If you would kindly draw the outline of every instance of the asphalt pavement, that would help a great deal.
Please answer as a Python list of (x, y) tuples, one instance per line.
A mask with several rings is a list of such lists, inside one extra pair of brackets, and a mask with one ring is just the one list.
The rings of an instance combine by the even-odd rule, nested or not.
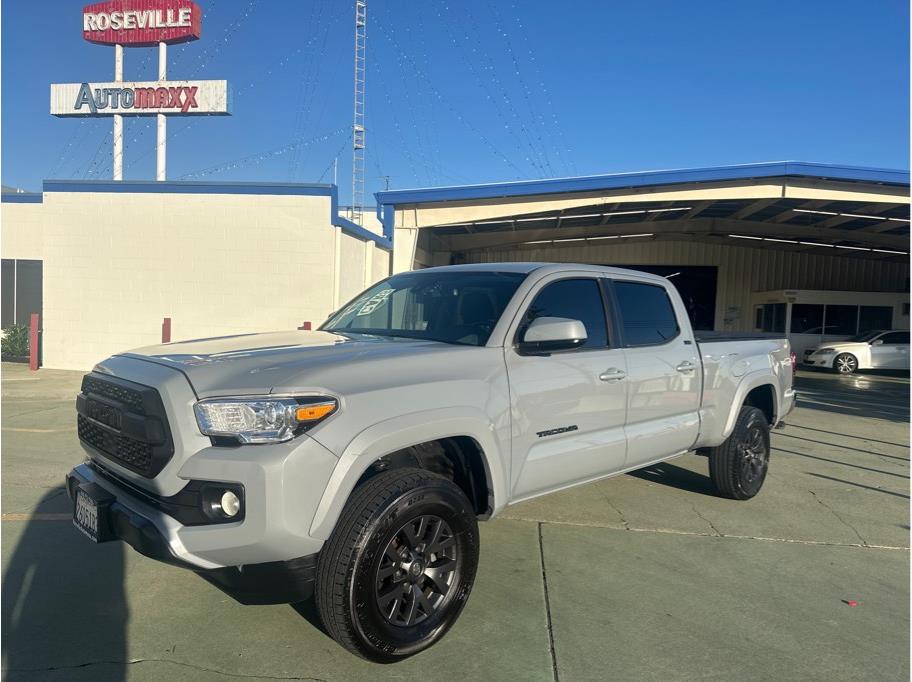
[(463, 616), (448, 636), (433, 649), (394, 666), (377, 666), (352, 657), (322, 632), (312, 605), (243, 607), (192, 573), (150, 561), (119, 542), (93, 545), (70, 525), (70, 503), (62, 487), (64, 473), (83, 458), (75, 434), (73, 401), (81, 374), (2, 365), (2, 625), (3, 675), (7, 680), (284, 679), (355, 680), (378, 679), (588, 680), (593, 679), (909, 679), (909, 377), (896, 375), (842, 377), (819, 372), (799, 372), (799, 401), (784, 430), (774, 432), (771, 471), (761, 495), (746, 503), (715, 497), (702, 458), (695, 455), (516, 505), (496, 520), (482, 525), (482, 555), (477, 583)]

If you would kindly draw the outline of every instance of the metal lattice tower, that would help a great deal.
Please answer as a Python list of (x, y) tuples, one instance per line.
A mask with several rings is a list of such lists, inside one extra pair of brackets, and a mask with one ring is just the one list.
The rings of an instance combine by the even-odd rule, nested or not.
[(355, 0), (355, 44), (354, 67), (354, 111), (352, 140), (353, 146), (352, 169), (352, 221), (360, 226), (363, 221), (365, 177), (364, 165), (365, 135), (364, 121), (365, 115), (366, 35), (366, 0)]

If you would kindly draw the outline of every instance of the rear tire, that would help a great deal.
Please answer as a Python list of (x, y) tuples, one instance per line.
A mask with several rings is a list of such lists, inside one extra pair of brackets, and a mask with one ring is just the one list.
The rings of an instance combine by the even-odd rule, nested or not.
[(373, 662), (391, 663), (415, 654), (439, 641), (458, 618), (472, 590), (479, 553), (477, 519), (471, 503), (460, 488), (444, 477), (413, 467), (380, 472), (352, 493), (332, 534), (319, 555), (315, 593), (317, 610), (328, 633), (347, 650)]
[(741, 408), (733, 431), (727, 440), (720, 446), (709, 449), (709, 464), (710, 476), (720, 495), (737, 500), (746, 500), (755, 496), (761, 489), (767, 473), (770, 453), (769, 423), (764, 413), (756, 407), (746, 405)]
[(856, 357), (849, 353), (840, 353), (834, 360), (833, 367), (838, 373), (846, 375), (853, 374), (858, 368), (858, 362)]

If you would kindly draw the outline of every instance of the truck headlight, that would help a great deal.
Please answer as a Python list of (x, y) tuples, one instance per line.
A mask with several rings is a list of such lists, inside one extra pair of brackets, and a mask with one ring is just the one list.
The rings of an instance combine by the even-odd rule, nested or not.
[(241, 443), (275, 443), (288, 441), (333, 414), (338, 409), (338, 402), (333, 398), (320, 396), (296, 397), (264, 397), (249, 398), (219, 398), (203, 400), (195, 404), (194, 410), (200, 430), (204, 435), (234, 438)]

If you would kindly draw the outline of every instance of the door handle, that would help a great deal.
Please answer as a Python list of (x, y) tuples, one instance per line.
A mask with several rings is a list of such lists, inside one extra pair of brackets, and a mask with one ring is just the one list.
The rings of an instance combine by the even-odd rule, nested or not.
[(601, 381), (610, 382), (623, 380), (627, 376), (625, 372), (619, 369), (615, 368), (610, 368), (598, 376)]
[(696, 367), (694, 363), (690, 361), (684, 361), (677, 365), (675, 369), (680, 372), (686, 372), (693, 371)]

